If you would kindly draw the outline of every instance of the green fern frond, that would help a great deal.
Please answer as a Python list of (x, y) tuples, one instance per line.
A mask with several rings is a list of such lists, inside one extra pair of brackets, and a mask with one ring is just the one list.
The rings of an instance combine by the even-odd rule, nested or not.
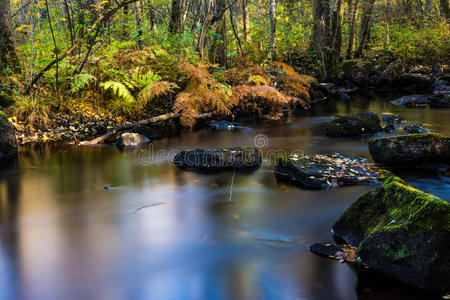
[(138, 74), (140, 73), (140, 69), (138, 66), (134, 71), (132, 75), (132, 79), (136, 82), (138, 87), (146, 87), (152, 83), (157, 82), (161, 80), (161, 77), (156, 74), (151, 70), (150, 70), (146, 73), (142, 75)]
[(96, 77), (90, 74), (82, 73), (83, 74), (78, 74), (73, 77), (72, 79), (70, 93), (74, 93), (78, 92), (84, 88), (92, 81), (98, 80), (96, 78)]
[(112, 81), (106, 81), (108, 82), (101, 83), (100, 86), (106, 91), (111, 90), (114, 95), (122, 100), (128, 105), (134, 104), (136, 101), (134, 97), (131, 93), (127, 87), (127, 86), (120, 82)]

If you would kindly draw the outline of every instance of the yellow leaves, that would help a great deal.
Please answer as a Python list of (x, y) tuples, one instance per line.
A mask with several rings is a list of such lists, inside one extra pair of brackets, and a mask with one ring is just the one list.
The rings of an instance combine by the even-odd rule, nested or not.
[(61, 20), (59, 21), (66, 22), (67, 20), (67, 19), (63, 17), (59, 19)]
[(21, 31), (25, 29), (31, 28), (31, 25), (25, 24), (23, 24), (23, 25), (16, 28), (14, 29), (17, 31)]
[(259, 75), (251, 75), (248, 80), (249, 83), (253, 83), (257, 85), (268, 85), (268, 81), (263, 77)]

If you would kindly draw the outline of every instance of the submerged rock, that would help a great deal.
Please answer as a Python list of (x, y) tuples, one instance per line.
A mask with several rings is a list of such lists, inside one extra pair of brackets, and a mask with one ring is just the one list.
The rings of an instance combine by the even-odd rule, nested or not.
[(136, 147), (150, 142), (150, 139), (140, 134), (136, 133), (131, 133), (127, 132), (129, 133), (123, 133), (118, 140), (116, 144), (118, 148)]
[(334, 137), (359, 136), (365, 134), (372, 134), (383, 130), (380, 124), (380, 120), (376, 114), (369, 112), (365, 113), (358, 113), (351, 116), (339, 117), (329, 122), (326, 129), (326, 135)]
[(184, 169), (196, 169), (206, 171), (244, 170), (249, 170), (258, 168), (262, 162), (261, 156), (257, 148), (229, 148), (231, 149), (209, 150), (199, 149), (193, 150), (181, 151), (174, 157), (173, 162), (175, 166)]
[(388, 166), (413, 166), (422, 163), (439, 163), (450, 164), (450, 138), (433, 133), (424, 133), (422, 134), (416, 134), (378, 138), (369, 140), (369, 151), (375, 162)]
[(434, 95), (428, 98), (428, 102), (430, 107), (433, 108), (450, 108), (450, 91), (448, 94), (444, 95)]
[(7, 117), (4, 112), (0, 111), (0, 159), (9, 157), (13, 156), (17, 154), (17, 148), (18, 146), (15, 133), (15, 129), (11, 123), (9, 122)]
[(348, 155), (338, 153), (334, 153), (326, 155), (308, 155), (300, 153), (290, 155), (288, 158), (279, 158), (274, 172), (278, 180), (283, 181), (297, 185), (303, 188), (315, 190), (345, 186), (376, 183), (378, 176), (376, 169), (364, 159)]
[(395, 100), (391, 101), (391, 103), (397, 106), (416, 107), (425, 107), (428, 102), (427, 98), (421, 95), (416, 94), (414, 95), (410, 95), (399, 98)]
[(397, 115), (388, 115), (383, 117), (382, 120), (387, 123), (396, 124), (402, 123), (404, 120), (401, 116)]
[(411, 134), (424, 133), (430, 132), (429, 131), (429, 130), (425, 128), (424, 128), (422, 124), (412, 124), (404, 127), (404, 131)]
[(397, 177), (388, 175), (383, 185), (363, 195), (347, 209), (333, 227), (333, 236), (338, 243), (342, 242), (358, 247), (357, 255), (361, 258), (364, 263), (374, 270), (380, 271), (408, 284), (422, 289), (426, 289), (441, 293), (450, 292), (450, 204), (436, 197), (413, 188)]
[(208, 124), (209, 127), (218, 130), (229, 130), (234, 129), (236, 128), (235, 124), (232, 123), (228, 121), (222, 120), (220, 121), (210, 121)]

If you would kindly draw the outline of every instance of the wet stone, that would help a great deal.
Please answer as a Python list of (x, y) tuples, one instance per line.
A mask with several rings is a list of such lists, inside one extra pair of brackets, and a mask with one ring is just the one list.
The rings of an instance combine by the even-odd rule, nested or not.
[(174, 165), (182, 169), (195, 169), (203, 171), (216, 171), (239, 170), (250, 170), (258, 168), (262, 164), (262, 159), (258, 149), (254, 148), (228, 148), (230, 149), (210, 150), (198, 149), (181, 151), (174, 157), (173, 162)]
[(291, 183), (306, 189), (310, 189), (314, 190), (353, 185), (370, 184), (377, 182), (378, 177), (377, 168), (367, 162), (366, 159), (338, 153), (333, 153), (326, 155), (308, 155), (300, 153), (295, 153), (286, 158), (279, 158), (274, 172), (278, 180)]

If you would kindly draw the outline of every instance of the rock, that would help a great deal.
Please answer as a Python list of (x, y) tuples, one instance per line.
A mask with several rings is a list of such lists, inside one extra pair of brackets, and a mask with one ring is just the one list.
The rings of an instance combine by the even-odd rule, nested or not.
[(177, 153), (173, 160), (174, 165), (182, 169), (194, 169), (206, 171), (247, 170), (249, 170), (258, 168), (262, 162), (261, 156), (257, 148), (229, 148), (231, 149), (209, 150), (200, 149), (183, 151)]
[(337, 91), (337, 92), (333, 94), (333, 97), (338, 100), (341, 101), (346, 101), (350, 100), (350, 96), (345, 93), (346, 92), (341, 91)]
[(425, 75), (418, 73), (407, 73), (399, 75), (399, 76), (397, 80), (397, 85), (400, 87), (406, 88), (410, 88), (412, 90), (428, 90), (433, 85), (434, 81), (430, 76)]
[(403, 118), (401, 116), (397, 115), (387, 115), (389, 116), (384, 116), (382, 119), (384, 122), (394, 124), (398, 124), (403, 122)]
[(228, 121), (222, 120), (220, 121), (210, 121), (208, 124), (209, 127), (218, 130), (230, 130), (235, 128), (236, 126), (232, 123)]
[(146, 137), (140, 134), (136, 133), (131, 133), (127, 132), (129, 133), (123, 133), (120, 137), (116, 143), (117, 147), (122, 148), (132, 147), (136, 147), (150, 142), (150, 140)]
[(358, 247), (357, 254), (371, 269), (382, 272), (401, 281), (416, 287), (440, 293), (450, 292), (450, 204), (436, 197), (413, 188), (397, 177), (388, 174), (383, 185), (363, 195), (347, 209), (333, 227), (333, 236), (338, 243), (342, 242)]
[(142, 125), (141, 126), (137, 126), (128, 131), (130, 133), (134, 133), (139, 134), (145, 137), (151, 141), (152, 140), (159, 138), (159, 134), (154, 131), (150, 126)]
[(0, 110), (0, 159), (5, 158), (11, 157), (17, 154), (17, 148), (18, 146), (15, 133), (15, 129), (12, 124), (8, 120), (6, 114)]
[(389, 133), (393, 132), (395, 129), (395, 127), (393, 123), (388, 123), (383, 129), (384, 132)]
[(397, 106), (416, 107), (425, 107), (428, 102), (427, 98), (421, 95), (416, 94), (414, 95), (410, 95), (399, 98), (395, 100), (391, 101), (391, 103)]
[(365, 159), (338, 153), (334, 153), (326, 155), (313, 155), (311, 156), (300, 153), (295, 153), (286, 158), (279, 158), (274, 172), (278, 180), (294, 184), (303, 188), (314, 190), (330, 188), (353, 185), (369, 184), (377, 182), (378, 175), (375, 170)]
[(428, 98), (428, 103), (431, 108), (450, 108), (450, 93), (449, 91), (448, 95), (444, 95), (432, 96)]
[(433, 94), (442, 93), (449, 93), (450, 91), (450, 84), (448, 81), (444, 80), (438, 80), (433, 87)]
[(412, 166), (421, 163), (441, 163), (450, 164), (450, 138), (433, 133), (424, 133), (420, 134), (415, 134), (399, 136), (376, 138), (368, 141), (369, 151), (374, 161), (387, 166)]
[(404, 131), (411, 134), (424, 133), (430, 132), (429, 131), (429, 130), (425, 128), (424, 129), (422, 124), (412, 124), (404, 127)]
[(383, 130), (380, 124), (380, 120), (376, 114), (368, 112), (369, 113), (358, 113), (351, 116), (339, 117), (329, 122), (326, 129), (326, 135), (334, 137), (359, 136), (365, 134), (372, 134)]

